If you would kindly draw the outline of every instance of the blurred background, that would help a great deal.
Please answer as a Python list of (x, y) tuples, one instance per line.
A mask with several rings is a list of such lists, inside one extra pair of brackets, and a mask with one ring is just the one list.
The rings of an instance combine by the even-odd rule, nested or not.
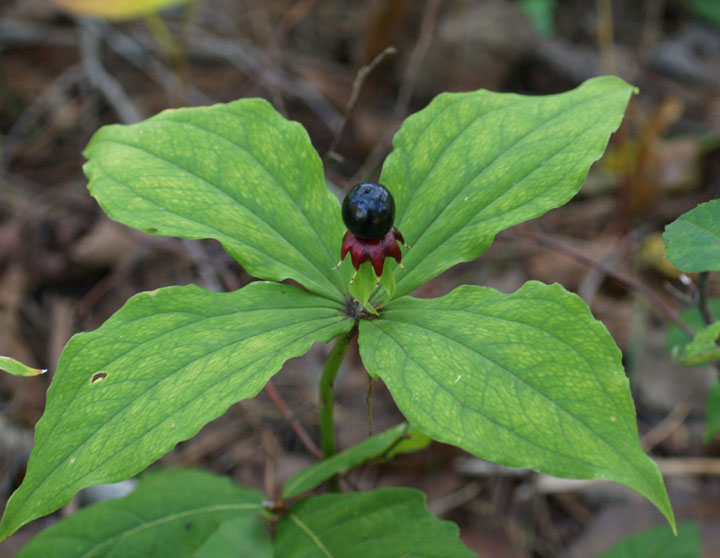
[[(82, 151), (93, 133), (103, 124), (136, 122), (168, 107), (209, 104), (254, 96), (266, 97), (284, 115), (303, 124), (326, 162), (328, 186), (340, 196), (357, 181), (375, 179), (403, 117), (423, 107), (439, 92), (486, 89), (532, 94), (560, 93), (595, 75), (616, 74), (640, 88), (604, 158), (594, 165), (580, 194), (568, 205), (500, 234), (491, 249), (474, 262), (458, 265), (424, 286), (416, 296), (439, 296), (462, 284), (480, 284), (511, 293), (528, 279), (559, 283), (583, 297), (621, 347), (636, 402), (641, 441), (663, 470), (677, 517), (698, 525), (704, 557), (720, 556), (720, 440), (703, 445), (706, 393), (718, 372), (712, 367), (687, 368), (674, 363), (666, 350), (667, 308), (680, 312), (692, 302), (694, 285), (664, 260), (662, 228), (694, 205), (720, 196), (720, 3), (716, 0), (412, 0), (201, 0), (194, 2), (123, 0), (1, 0), (0, 11), (0, 353), (51, 371), (33, 379), (0, 374), (0, 509), (21, 480), (52, 372), (63, 346), (74, 332), (96, 328), (136, 292), (169, 285), (194, 283), (213, 290), (234, 290), (253, 280), (214, 243), (148, 236), (110, 221), (86, 192)], [(652, 505), (628, 489), (608, 483), (570, 482), (489, 464), (448, 446), (433, 443), (427, 450), (348, 474), (347, 483), (361, 491), (388, 484), (422, 488), (435, 515), (458, 522), (464, 542), (482, 557), (592, 557), (626, 536), (664, 522)], [(167, 466), (204, 467), (275, 495), (288, 475), (315, 461), (266, 392), (237, 405), (161, 460)], [(328, 347), (316, 344), (307, 356), (290, 361), (273, 380), (276, 390), (312, 436), (317, 438), (317, 383)], [(356, 349), (351, 349), (338, 379), (336, 412), (340, 448), (367, 437), (366, 379)], [(0, 557), (9, 557), (33, 534), (97, 496), (86, 491), (56, 515), (34, 522), (0, 545)], [(375, 382), (373, 413), (376, 433), (402, 420), (383, 386)], [(709, 294), (720, 294), (720, 281), (710, 277)]]

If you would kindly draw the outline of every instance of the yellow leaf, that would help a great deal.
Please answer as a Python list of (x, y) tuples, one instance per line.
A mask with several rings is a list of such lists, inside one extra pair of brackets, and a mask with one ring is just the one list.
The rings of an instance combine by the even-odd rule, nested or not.
[(136, 18), (151, 14), (163, 9), (188, 2), (190, 0), (52, 0), (58, 5), (76, 15), (83, 16), (93, 16), (105, 18), (111, 20), (124, 20)]

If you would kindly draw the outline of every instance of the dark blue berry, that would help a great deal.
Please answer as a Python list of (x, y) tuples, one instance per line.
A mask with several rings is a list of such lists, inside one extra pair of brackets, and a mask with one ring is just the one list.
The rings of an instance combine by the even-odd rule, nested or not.
[(371, 239), (384, 237), (392, 228), (395, 215), (395, 205), (393, 197), (385, 187), (376, 183), (361, 183), (353, 187), (346, 196), (342, 205), (342, 218), (348, 230), (353, 234), (361, 238)]

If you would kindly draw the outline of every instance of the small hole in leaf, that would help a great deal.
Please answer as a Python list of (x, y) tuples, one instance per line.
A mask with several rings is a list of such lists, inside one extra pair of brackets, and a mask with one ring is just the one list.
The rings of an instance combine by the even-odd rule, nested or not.
[(91, 384), (95, 384), (97, 382), (101, 381), (107, 377), (109, 373), (105, 372), (98, 372), (93, 375), (90, 382)]

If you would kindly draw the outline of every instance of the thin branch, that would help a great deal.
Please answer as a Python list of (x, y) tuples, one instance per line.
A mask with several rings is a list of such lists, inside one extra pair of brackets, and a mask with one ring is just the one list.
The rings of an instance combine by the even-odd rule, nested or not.
[(272, 402), (291, 427), (308, 451), (320, 461), (323, 457), (322, 452), (315, 443), (299, 421), (295, 416), (294, 412), (290, 408), (272, 383), (268, 381), (265, 386), (265, 391)]
[(545, 247), (567, 256), (599, 271), (638, 292), (644, 295), (653, 306), (670, 321), (675, 323), (692, 339), (695, 335), (694, 331), (683, 321), (679, 313), (671, 307), (649, 288), (633, 277), (626, 275), (588, 257), (579, 251), (544, 235), (539, 235), (531, 232), (527, 233), (512, 232), (515, 236), (528, 238)]
[(359, 95), (367, 78), (372, 72), (387, 56), (395, 54), (398, 50), (393, 46), (389, 46), (380, 53), (368, 64), (360, 68), (353, 83), (350, 97), (345, 109), (341, 123), (333, 138), (331, 143), (322, 160), (326, 162), (328, 158), (335, 150), (340, 140), (358, 101)]
[(79, 27), (81, 42), (82, 63), (86, 74), (91, 83), (101, 92), (108, 102), (112, 106), (122, 122), (126, 124), (130, 124), (142, 120), (141, 115), (118, 81), (105, 70), (100, 59), (100, 38), (83, 20), (79, 20)]
[[(397, 119), (403, 118), (407, 113), (412, 95), (417, 81), (422, 62), (431, 44), (439, 10), (441, 0), (427, 0), (425, 7), (417, 41), (410, 55), (393, 111), (393, 116)], [(366, 180), (370, 174), (374, 172), (388, 148), (395, 131), (391, 125), (379, 140), (357, 174), (362, 180)]]
[(394, 115), (400, 119), (406, 115), (415, 85), (416, 85), (422, 63), (432, 42), (433, 35), (437, 20), (440, 4), (442, 0), (427, 0), (420, 27), (419, 38), (412, 51), (407, 65), (394, 110)]

